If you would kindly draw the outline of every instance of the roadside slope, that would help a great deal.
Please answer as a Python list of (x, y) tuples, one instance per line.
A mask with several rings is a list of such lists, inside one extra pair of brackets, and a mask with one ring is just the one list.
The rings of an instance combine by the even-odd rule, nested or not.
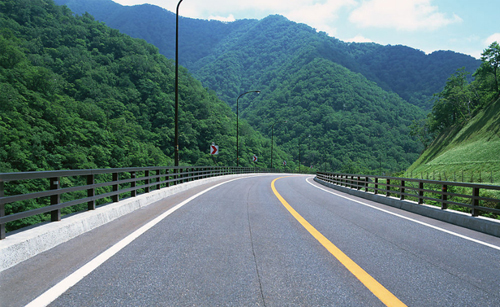
[(500, 184), (500, 160), (497, 153), (500, 149), (500, 100), (498, 100), (481, 111), (469, 121), (466, 125), (452, 127), (436, 139), (423, 153), (415, 163), (407, 170), (407, 174), (411, 174), (419, 176), (434, 173), (440, 173), (443, 177), (447, 174), (446, 178), (451, 180), (455, 176), (457, 180), (462, 180), (462, 171), (464, 174), (464, 181), (482, 182)]

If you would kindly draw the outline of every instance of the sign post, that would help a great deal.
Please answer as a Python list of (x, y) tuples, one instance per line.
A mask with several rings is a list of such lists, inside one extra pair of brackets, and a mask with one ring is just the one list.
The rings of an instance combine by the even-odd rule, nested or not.
[(212, 145), (210, 147), (210, 151), (211, 155), (217, 155), (219, 152), (219, 146), (217, 145), (214, 144), (216, 143), (212, 143)]
[(217, 166), (216, 158), (216, 154), (217, 156), (219, 152), (219, 146), (214, 143), (212, 143), (212, 145), (210, 147), (210, 153), (213, 158), (214, 165)]

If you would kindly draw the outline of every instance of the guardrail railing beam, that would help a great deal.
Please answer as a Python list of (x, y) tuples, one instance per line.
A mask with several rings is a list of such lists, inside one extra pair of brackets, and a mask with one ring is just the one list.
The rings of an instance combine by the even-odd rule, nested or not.
[[(387, 198), (394, 194), (398, 195), (400, 200), (413, 200), (420, 205), (427, 203), (433, 204), (437, 203), (443, 210), (447, 209), (451, 206), (458, 206), (470, 210), (471, 216), (477, 216), (483, 213), (493, 213), (500, 217), (500, 210), (498, 204), (500, 204), (500, 199), (482, 196), (480, 192), (485, 190), (496, 191), (500, 191), (500, 186), (473, 183), (453, 182), (424, 179), (368, 175), (359, 175), (323, 172), (317, 172), (317, 177), (324, 181), (348, 188), (357, 190), (361, 190), (363, 184), (365, 187), (364, 192), (385, 195)], [(471, 189), (473, 193), (459, 192), (450, 193), (448, 189), (452, 186), (465, 188), (464, 191)], [(481, 206), (485, 203), (497, 203), (493, 206)], [(373, 188), (369, 185), (373, 181)], [(418, 183), (418, 188), (414, 186)]]

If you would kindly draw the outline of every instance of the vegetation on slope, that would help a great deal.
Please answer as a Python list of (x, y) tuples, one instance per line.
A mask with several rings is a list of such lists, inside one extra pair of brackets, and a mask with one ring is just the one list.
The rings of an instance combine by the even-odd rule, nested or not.
[[(383, 46), (376, 44), (348, 44), (316, 31), (307, 25), (294, 23), (281, 16), (270, 16), (262, 20), (245, 20), (229, 23), (182, 18), (180, 25), (180, 59), (204, 85), (216, 91), (218, 96), (236, 111), (236, 97), (248, 90), (261, 90), (262, 94), (254, 99), (241, 99), (239, 103), (240, 114), (258, 130), (270, 137), (272, 132), (277, 143), (293, 156), (295, 162), (300, 158), (303, 164), (326, 170), (345, 171), (385, 172), (406, 169), (418, 156), (422, 149), (414, 137), (408, 137), (411, 121), (425, 118), (425, 113), (407, 103), (404, 99), (424, 109), (430, 109), (428, 102), (433, 93), (442, 89), (447, 76), (461, 66), (477, 69), (479, 62), (471, 57), (451, 52), (438, 52), (430, 55), (404, 46)], [(95, 1), (57, 0), (57, 3), (66, 4), (79, 13), (87, 11), (97, 14), (97, 18), (127, 33), (144, 38), (158, 46), (161, 52), (169, 56), (174, 57), (174, 38), (175, 14), (151, 5), (128, 7), (119, 6), (105, 14), (112, 1), (103, 1), (101, 5)], [(274, 124), (279, 121), (288, 123)]]
[[(232, 105), (241, 91), (259, 85), (257, 82), (260, 75), (279, 69), (281, 64), (298, 55), (303, 47), (308, 46), (320, 57), (341, 65), (354, 72), (361, 73), (368, 79), (375, 82), (386, 91), (394, 92), (409, 102), (428, 110), (433, 106), (430, 100), (433, 94), (441, 90), (448, 76), (458, 68), (463, 67), (470, 71), (476, 70), (481, 62), (469, 56), (449, 51), (440, 51), (427, 55), (424, 52), (403, 46), (384, 46), (373, 43), (346, 43), (318, 32), (306, 25), (292, 22), (281, 16), (270, 16), (262, 20), (239, 20), (231, 23), (181, 18), (180, 23), (180, 63), (184, 65), (206, 86), (214, 89), (223, 100)], [(121, 6), (109, 0), (54, 0), (59, 4), (65, 4), (78, 14), (88, 12), (108, 25), (132, 36), (145, 39), (159, 48), (161, 53), (170, 58), (174, 57), (175, 14), (153, 5)], [(213, 67), (203, 68), (215, 61), (221, 62), (218, 66), (222, 68), (229, 66), (233, 72), (212, 80)], [(224, 82), (231, 84), (228, 92)]]
[(500, 161), (498, 157), (498, 150), (500, 146), (500, 88), (498, 84), (497, 72), (500, 61), (500, 45), (496, 42), (484, 51), (480, 68), (474, 73), (475, 79), (472, 83), (467, 82), (468, 73), (461, 69), (450, 77), (443, 91), (437, 94), (432, 112), (428, 116), (427, 121), (419, 126), (417, 134), (423, 139), (434, 136), (435, 139), (417, 161), (408, 169), (407, 173), (423, 176), (430, 176), (435, 178), (437, 172), (442, 179), (448, 179), (478, 182), (487, 182), (500, 184)]
[[(0, 0), (0, 86), (2, 94), (0, 98), (0, 172), (164, 165), (172, 164), (174, 128), (173, 92), (174, 66), (172, 61), (159, 54), (158, 49), (142, 40), (133, 39), (96, 21), (88, 14), (77, 17), (66, 7), (56, 6), (52, 1), (36, 0)], [(225, 165), (234, 165), (236, 160), (236, 117), (229, 107), (182, 69), (180, 77), (180, 151), (181, 163), (203, 165), (214, 163), (208, 153), (210, 144), (215, 141), (220, 147), (221, 152), (216, 161)], [(250, 128), (246, 122), (241, 122), (240, 145), (243, 150), (241, 165), (251, 165), (251, 155), (270, 151), (270, 142)], [(269, 159), (261, 159), (261, 166), (269, 166)], [(284, 155), (276, 147), (275, 155)]]

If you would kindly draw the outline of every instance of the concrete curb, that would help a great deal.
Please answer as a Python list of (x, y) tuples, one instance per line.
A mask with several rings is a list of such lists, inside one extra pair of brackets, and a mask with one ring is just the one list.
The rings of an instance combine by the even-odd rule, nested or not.
[(95, 210), (82, 212), (65, 218), (58, 222), (48, 222), (44, 224), (9, 235), (5, 239), (0, 241), (0, 272), (34, 256), (80, 235), (112, 221), (136, 210), (147, 206), (164, 198), (172, 195), (192, 188), (198, 186), (223, 179), (229, 179), (248, 176), (248, 174), (241, 174), (239, 175), (230, 175), (220, 176), (197, 180), (157, 190), (101, 207)]
[(424, 216), (449, 223), (498, 237), (500, 237), (500, 221), (482, 217), (474, 217), (466, 213), (450, 210), (443, 210), (437, 207), (428, 205), (421, 205), (416, 202), (407, 200), (401, 200), (398, 198), (379, 195), (370, 192), (366, 192), (337, 185), (324, 181), (315, 177), (314, 180), (323, 185), (344, 193), (397, 208)]

